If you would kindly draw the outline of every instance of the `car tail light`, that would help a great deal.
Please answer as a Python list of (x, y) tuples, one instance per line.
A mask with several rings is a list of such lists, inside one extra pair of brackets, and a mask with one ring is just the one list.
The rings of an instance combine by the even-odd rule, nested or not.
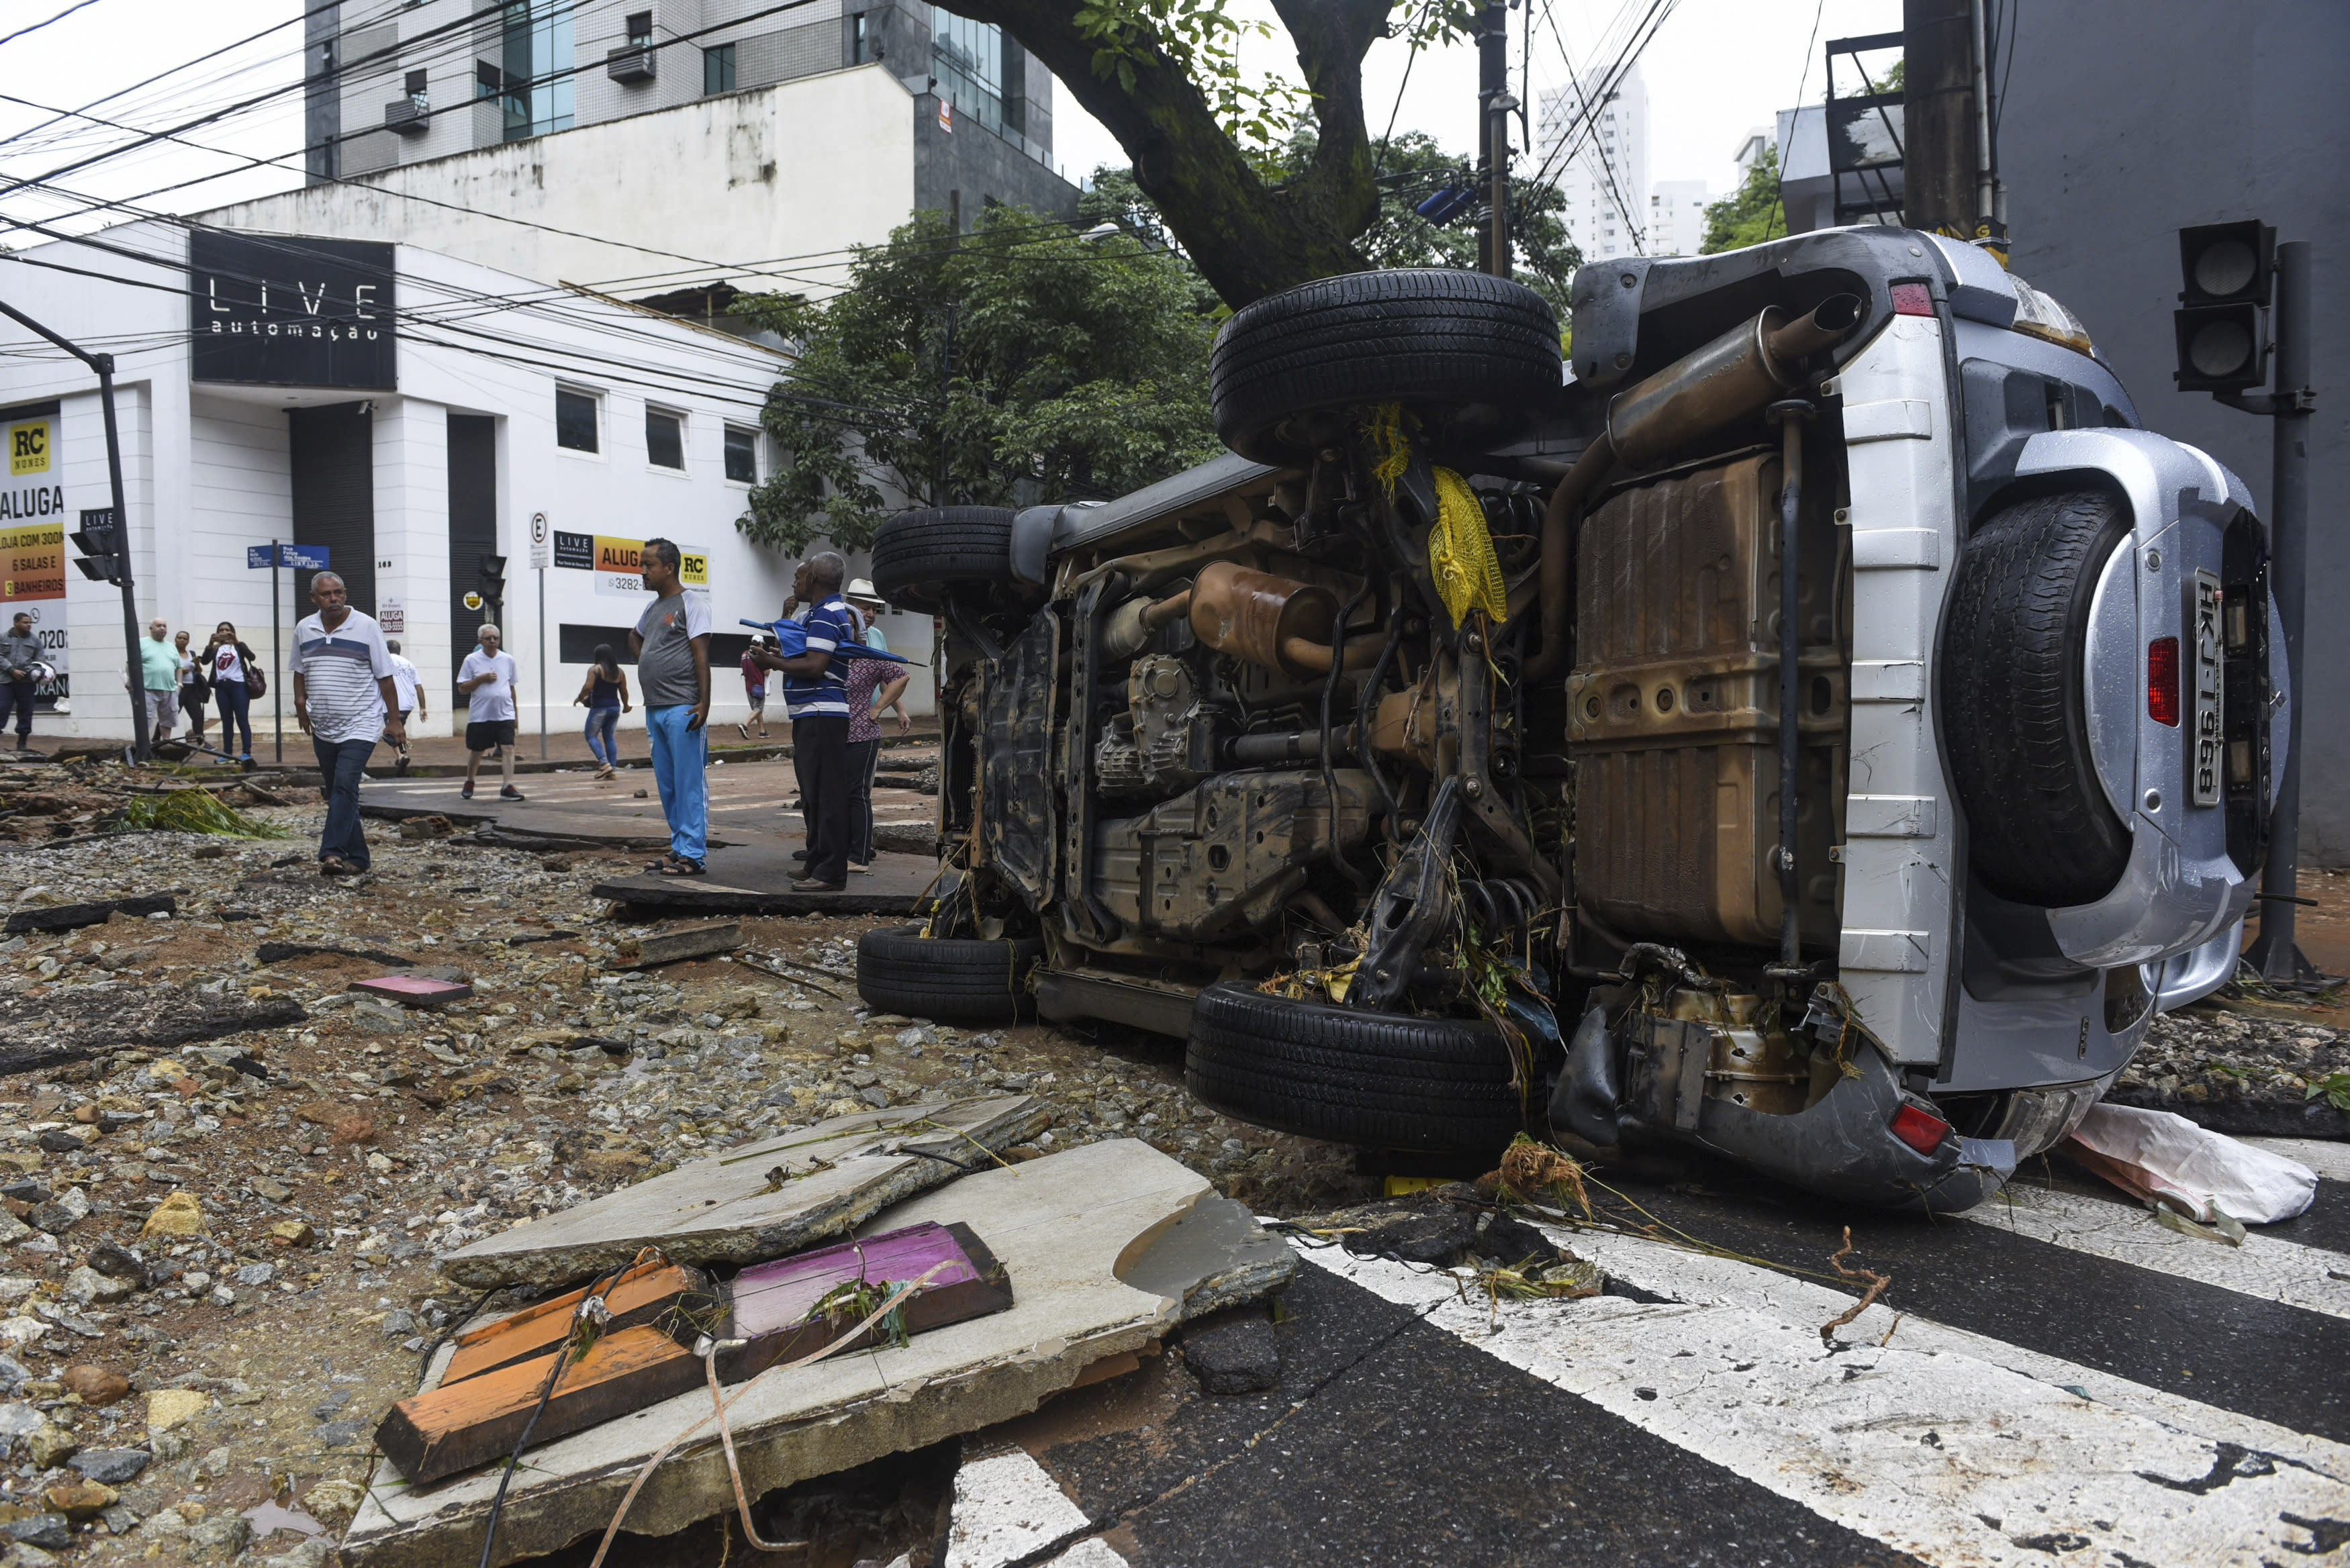
[(1920, 283), (1904, 283), (1891, 285), (1890, 293), (1895, 315), (1930, 317), (1935, 313), (1929, 290), (1927, 285)]
[(1921, 1154), (1931, 1155), (1952, 1131), (1950, 1125), (1938, 1117), (1911, 1105), (1904, 1104), (1897, 1111), (1890, 1123), (1890, 1129), (1895, 1137)]
[(2168, 726), (2175, 727), (2180, 722), (2179, 692), (2179, 639), (2167, 636), (2149, 643), (2147, 657), (2147, 710), (2150, 719)]

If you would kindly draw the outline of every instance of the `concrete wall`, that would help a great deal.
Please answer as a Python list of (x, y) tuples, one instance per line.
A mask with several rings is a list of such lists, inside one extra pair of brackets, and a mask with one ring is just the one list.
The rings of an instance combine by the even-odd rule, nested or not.
[(843, 260), (848, 245), (879, 242), (916, 206), (910, 95), (884, 64), (863, 66), (575, 130), (388, 169), (359, 184), (322, 184), (208, 212), (205, 222), (243, 231), (400, 241), (531, 279), (607, 285), (636, 296), (718, 277), (746, 286), (825, 293), (842, 274), (809, 262)]
[(2303, 680), (2302, 852), (2314, 864), (2350, 865), (2350, 538), (2343, 511), (2350, 487), (2350, 284), (2349, 92), (2341, 72), (2350, 55), (2350, 6), (2308, 0), (2221, 7), (2183, 0), (2078, 0), (2071, 5), (2017, 7), (2020, 31), (2000, 130), (2002, 172), (2009, 191), (2012, 271), (2074, 309), (2130, 390), (2147, 426), (2205, 449), (2244, 478), (2263, 507), (2271, 493), (2271, 422), (2174, 389), (2173, 312), (2180, 285), (2177, 230), (2185, 225), (2258, 217), (2314, 247), (2318, 410), (2311, 423), (2310, 579)]

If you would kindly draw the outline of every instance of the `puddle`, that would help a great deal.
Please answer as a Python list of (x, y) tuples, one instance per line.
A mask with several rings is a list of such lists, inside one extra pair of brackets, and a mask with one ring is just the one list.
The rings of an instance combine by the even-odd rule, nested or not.
[(243, 1516), (252, 1523), (254, 1539), (257, 1541), (281, 1530), (313, 1537), (322, 1537), (328, 1534), (327, 1529), (305, 1512), (286, 1508), (273, 1501), (266, 1501), (243, 1511)]

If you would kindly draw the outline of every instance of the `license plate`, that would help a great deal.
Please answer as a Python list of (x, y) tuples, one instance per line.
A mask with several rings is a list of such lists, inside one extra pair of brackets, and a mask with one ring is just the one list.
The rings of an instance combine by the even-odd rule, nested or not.
[(2220, 579), (2210, 571), (2195, 573), (2193, 609), (2193, 730), (2192, 798), (2197, 806), (2214, 806), (2221, 803), (2224, 744), (2222, 701), (2222, 592)]

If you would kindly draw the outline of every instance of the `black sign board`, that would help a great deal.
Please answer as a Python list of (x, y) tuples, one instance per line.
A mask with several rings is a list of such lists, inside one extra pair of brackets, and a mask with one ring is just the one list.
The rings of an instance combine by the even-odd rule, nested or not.
[(593, 569), (595, 565), (595, 541), (593, 535), (555, 531), (553, 537), (553, 563), (556, 566), (580, 569)]
[(192, 376), (194, 380), (389, 390), (397, 388), (394, 248), (390, 244), (227, 233), (199, 229), (190, 234)]

